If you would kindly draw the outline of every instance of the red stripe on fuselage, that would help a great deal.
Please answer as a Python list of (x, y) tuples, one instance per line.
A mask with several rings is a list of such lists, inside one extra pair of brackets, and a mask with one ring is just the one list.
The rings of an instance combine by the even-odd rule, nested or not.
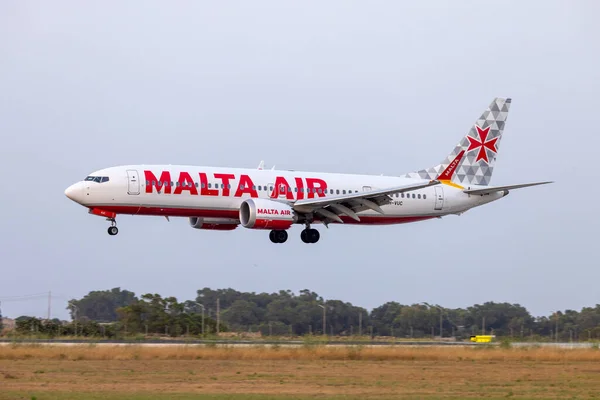
[(207, 217), (228, 218), (239, 219), (239, 210), (225, 210), (203, 209), (181, 208), (157, 207), (132, 206), (118, 205), (102, 205), (101, 209), (114, 212), (118, 214), (145, 215), (152, 216), (167, 216), (190, 217)]
[[(239, 210), (223, 209), (219, 210), (211, 209), (174, 208), (162, 207), (148, 207), (117, 205), (102, 205), (100, 206), (88, 206), (91, 208), (99, 208), (103, 210), (120, 214), (156, 216), (197, 217), (231, 218), (235, 219), (239, 218)], [(366, 216), (358, 215), (361, 221), (358, 222), (351, 218), (344, 216), (339, 216), (346, 224), (383, 225), (399, 224), (416, 222), (436, 218), (435, 216)]]

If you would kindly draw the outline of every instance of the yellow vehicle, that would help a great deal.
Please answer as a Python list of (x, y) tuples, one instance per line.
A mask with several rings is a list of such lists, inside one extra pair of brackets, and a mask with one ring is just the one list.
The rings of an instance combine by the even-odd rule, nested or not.
[(470, 341), (480, 343), (487, 343), (492, 342), (493, 338), (495, 338), (495, 335), (473, 335), (471, 336), (470, 337)]

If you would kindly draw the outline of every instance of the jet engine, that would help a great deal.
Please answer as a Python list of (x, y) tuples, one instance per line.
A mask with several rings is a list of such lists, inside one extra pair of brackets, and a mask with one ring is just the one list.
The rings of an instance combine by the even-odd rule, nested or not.
[(293, 223), (297, 222), (297, 216), (293, 210), (289, 205), (280, 202), (264, 199), (247, 199), (240, 205), (240, 222), (243, 227), (251, 229), (261, 229), (284, 230), (290, 228)]
[(216, 218), (210, 218), (190, 217), (189, 222), (191, 226), (196, 229), (213, 230), (219, 230), (224, 231), (233, 230), (237, 228), (238, 224), (234, 219)]

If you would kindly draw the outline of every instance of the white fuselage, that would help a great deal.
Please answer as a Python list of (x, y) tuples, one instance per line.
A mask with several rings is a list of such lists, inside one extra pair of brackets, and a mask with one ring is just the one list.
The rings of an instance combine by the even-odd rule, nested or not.
[[(108, 168), (94, 172), (88, 178), (69, 187), (65, 192), (68, 197), (91, 210), (95, 214), (108, 216), (120, 214), (195, 217), (229, 220), (233, 223), (239, 222), (240, 203), (249, 198), (259, 198), (279, 201), (291, 204), (297, 200), (333, 196), (399, 186), (420, 182), (420, 180), (400, 177), (322, 173), (310, 172), (166, 165), (128, 165)], [(393, 224), (419, 221), (451, 214), (459, 214), (469, 209), (504, 197), (505, 192), (497, 192), (483, 196), (465, 194), (461, 188), (451, 184), (442, 184), (409, 192), (391, 195), (391, 202), (381, 207), (383, 214), (370, 210), (359, 212), (360, 221), (342, 217), (344, 223), (363, 224)]]

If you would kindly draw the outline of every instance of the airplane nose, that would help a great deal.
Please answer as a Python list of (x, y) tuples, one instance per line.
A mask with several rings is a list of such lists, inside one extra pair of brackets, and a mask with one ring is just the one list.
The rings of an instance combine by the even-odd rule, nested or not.
[(81, 182), (78, 182), (68, 187), (65, 191), (65, 195), (70, 199), (73, 201), (81, 204), (81, 203), (83, 199), (83, 186)]

